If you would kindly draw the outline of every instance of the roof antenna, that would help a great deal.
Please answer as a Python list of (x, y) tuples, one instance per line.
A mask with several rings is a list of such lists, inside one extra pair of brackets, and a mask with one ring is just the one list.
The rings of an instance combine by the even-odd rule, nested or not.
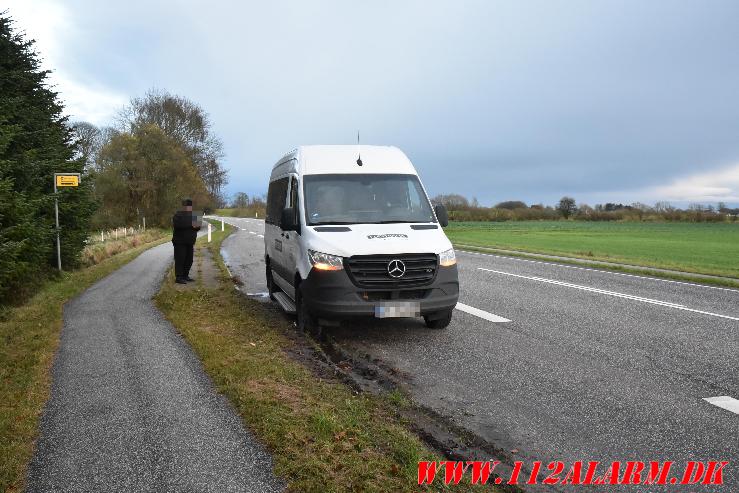
[(361, 161), (360, 142), (360, 135), (358, 130), (357, 135), (357, 144), (358, 158), (356, 162), (358, 166), (362, 166), (363, 164), (362, 159)]

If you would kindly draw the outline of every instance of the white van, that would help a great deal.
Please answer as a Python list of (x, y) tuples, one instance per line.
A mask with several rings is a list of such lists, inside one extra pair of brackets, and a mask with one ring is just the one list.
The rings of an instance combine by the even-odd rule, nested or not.
[(301, 147), (287, 154), (274, 165), (269, 183), (264, 240), (267, 284), (271, 298), (279, 303), (286, 312), (296, 314), (299, 329), (312, 330), (352, 317), (423, 317), (428, 328), (446, 328), (458, 299), (459, 288), (455, 252), (441, 227), (448, 224), (447, 212), (441, 204), (433, 208), (412, 164), (403, 152), (395, 147), (356, 145), (317, 145)]

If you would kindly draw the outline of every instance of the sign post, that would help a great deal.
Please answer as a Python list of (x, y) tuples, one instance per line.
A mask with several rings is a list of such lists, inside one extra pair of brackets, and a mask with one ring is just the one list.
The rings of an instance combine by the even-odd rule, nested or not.
[(58, 206), (57, 187), (78, 187), (80, 182), (80, 173), (55, 173), (54, 176), (55, 211), (56, 235), (57, 265), (60, 272), (62, 271), (61, 259), (60, 242), (59, 209)]

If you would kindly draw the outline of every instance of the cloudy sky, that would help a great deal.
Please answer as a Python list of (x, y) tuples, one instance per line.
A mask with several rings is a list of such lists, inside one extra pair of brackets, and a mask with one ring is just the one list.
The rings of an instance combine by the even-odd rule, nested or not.
[(620, 201), (725, 202), (739, 206), (739, 1), (490, 1), (363, 1), (355, 0), (111, 2), (72, 0), (0, 0), (0, 10), (6, 9), (37, 46), (71, 117), (104, 126), (128, 99), (157, 87), (192, 98), (208, 111), (225, 146), (230, 177), (228, 192), (264, 193), (270, 166), (284, 153), (300, 144), (353, 143), (359, 128), (364, 143), (398, 145), (415, 163), (430, 193), (461, 193), (489, 204), (508, 199), (552, 203), (566, 193), (586, 203)]

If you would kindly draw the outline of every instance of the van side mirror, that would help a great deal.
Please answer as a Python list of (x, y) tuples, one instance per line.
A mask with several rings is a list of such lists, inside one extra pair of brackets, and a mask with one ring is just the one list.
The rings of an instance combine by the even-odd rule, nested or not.
[(441, 227), (448, 227), (449, 221), (448, 214), (446, 208), (443, 204), (439, 204), (435, 206), (435, 213)]
[(297, 225), (295, 219), (295, 209), (290, 207), (283, 209), (281, 216), (280, 224), (280, 228), (284, 231), (296, 231)]

